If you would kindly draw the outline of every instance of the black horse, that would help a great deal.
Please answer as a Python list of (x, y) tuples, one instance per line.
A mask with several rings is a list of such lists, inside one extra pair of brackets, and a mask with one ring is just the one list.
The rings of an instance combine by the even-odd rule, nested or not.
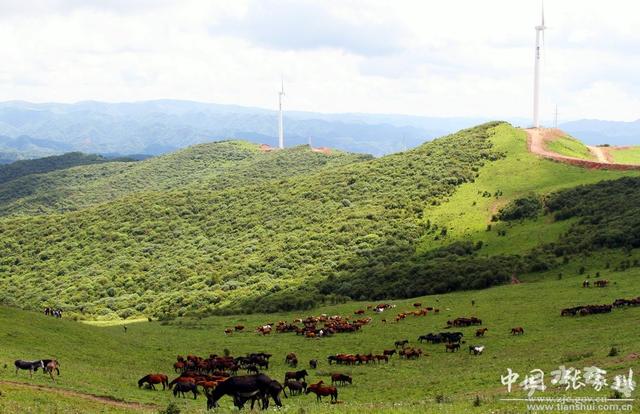
[[(174, 397), (177, 397), (179, 392), (181, 394), (183, 398), (186, 398), (185, 393), (192, 392), (194, 396), (194, 399), (196, 399), (199, 392), (195, 383), (183, 382), (179, 382), (174, 386), (173, 393)], [(164, 388), (164, 383), (163, 386)]]
[(33, 372), (40, 368), (45, 369), (45, 365), (43, 360), (27, 361), (21, 360), (17, 360), (14, 362), (16, 369), (16, 376), (19, 370), (29, 370), (31, 377)]
[(207, 394), (207, 410), (218, 407), (218, 400), (225, 395), (231, 396), (234, 400), (234, 405), (241, 409), (247, 400), (252, 399), (252, 405), (258, 397), (262, 402), (262, 410), (267, 409), (269, 404), (269, 396), (273, 399), (277, 407), (282, 407), (282, 403), (280, 399), (279, 395), (283, 388), (278, 382), (273, 380), (265, 374), (259, 374), (257, 375), (235, 376), (228, 379), (218, 384), (214, 391)]

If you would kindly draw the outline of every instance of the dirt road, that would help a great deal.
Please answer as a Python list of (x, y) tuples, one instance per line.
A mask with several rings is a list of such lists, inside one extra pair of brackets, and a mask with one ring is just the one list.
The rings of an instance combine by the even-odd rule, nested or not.
[(640, 165), (624, 164), (619, 164), (610, 162), (605, 151), (599, 147), (588, 147), (596, 156), (599, 161), (593, 161), (561, 155), (557, 153), (546, 150), (545, 141), (554, 139), (555, 137), (567, 135), (561, 131), (554, 129), (532, 128), (526, 130), (529, 139), (527, 139), (529, 151), (542, 157), (573, 165), (596, 169), (629, 170), (640, 170)]

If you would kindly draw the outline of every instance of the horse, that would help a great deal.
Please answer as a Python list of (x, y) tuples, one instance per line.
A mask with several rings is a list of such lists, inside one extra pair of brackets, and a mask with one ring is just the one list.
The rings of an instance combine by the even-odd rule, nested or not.
[(28, 361), (20, 360), (15, 360), (14, 364), (16, 368), (16, 376), (19, 370), (29, 370), (30, 373), (30, 377), (32, 377), (33, 372), (40, 368), (44, 369), (45, 367), (43, 360)]
[(460, 343), (446, 343), (445, 346), (445, 352), (447, 352), (450, 350), (452, 351), (450, 352), (455, 352), (455, 351), (460, 349)]
[(311, 359), (309, 362), (310, 368), (313, 369), (317, 369), (318, 364), (318, 360), (316, 359)]
[(284, 382), (286, 383), (289, 379), (300, 380), (300, 379), (305, 380), (306, 376), (308, 376), (309, 375), (306, 370), (301, 370), (293, 372), (291, 371), (285, 373), (285, 377)]
[(59, 368), (60, 365), (57, 360), (53, 359), (54, 360), (43, 360), (43, 364), (45, 365), (43, 369), (43, 373), (49, 373), (49, 374), (51, 378), (55, 383), (54, 372), (55, 371), (59, 377), (60, 373)]
[(186, 398), (185, 393), (188, 392), (192, 392), (194, 396), (194, 399), (196, 399), (198, 394), (200, 394), (195, 383), (191, 382), (180, 382), (175, 385), (173, 392), (174, 397), (177, 397), (179, 392), (181, 394), (183, 398)]
[(316, 394), (318, 403), (323, 396), (331, 396), (331, 402), (337, 402), (338, 394), (337, 388), (332, 386), (323, 386), (323, 382), (321, 380), (319, 383), (308, 386), (305, 394), (308, 394), (312, 392)]
[(151, 387), (151, 388), (155, 390), (154, 384), (162, 384), (164, 390), (169, 387), (168, 376), (164, 374), (148, 374), (139, 380), (138, 383), (139, 389), (144, 383), (148, 383)]
[(484, 350), (485, 346), (475, 346), (471, 345), (470, 347), (469, 345), (469, 351), (470, 355), (472, 353), (475, 355), (481, 355)]
[(303, 391), (306, 391), (307, 387), (307, 386), (306, 382), (302, 381), (301, 381), (290, 380), (285, 383), (285, 387), (289, 388), (289, 390), (291, 395), (302, 394)]
[(262, 409), (268, 408), (270, 396), (274, 401), (277, 407), (282, 407), (282, 403), (280, 399), (279, 394), (283, 389), (281, 385), (264, 374), (252, 375), (231, 377), (228, 379), (219, 383), (213, 392), (207, 394), (207, 410), (218, 407), (218, 400), (226, 394), (234, 398), (234, 405), (240, 408), (243, 405), (242, 398), (251, 398), (258, 395), (262, 400)]
[(335, 373), (331, 375), (332, 386), (333, 385), (337, 383), (344, 385), (348, 382), (350, 384), (352, 384), (352, 377), (348, 375), (337, 373)]
[(476, 330), (476, 334), (475, 335), (476, 337), (480, 337), (484, 336), (484, 335), (488, 330), (488, 328), (480, 328)]
[(401, 340), (395, 341), (394, 346), (396, 348), (402, 347), (402, 348), (409, 343), (409, 340), (407, 339), (403, 339), (405, 340)]
[(511, 329), (511, 334), (514, 335), (520, 335), (524, 334), (524, 329), (521, 327), (516, 327)]

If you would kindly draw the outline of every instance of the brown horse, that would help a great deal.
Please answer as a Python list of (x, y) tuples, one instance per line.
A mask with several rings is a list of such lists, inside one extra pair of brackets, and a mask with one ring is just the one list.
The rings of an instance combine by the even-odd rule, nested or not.
[(60, 375), (59, 367), (60, 365), (58, 361), (54, 359), (46, 363), (46, 364), (44, 368), (44, 372), (49, 373), (49, 374), (51, 378), (55, 383), (54, 372), (58, 375)]
[(482, 337), (488, 330), (488, 328), (480, 328), (478, 329), (477, 330), (475, 336), (478, 337)]
[(445, 346), (445, 352), (447, 352), (450, 350), (451, 352), (455, 352), (455, 351), (460, 349), (460, 343), (446, 343)]
[(520, 335), (524, 334), (524, 330), (523, 327), (516, 327), (511, 329), (511, 334), (514, 335)]
[(162, 384), (164, 391), (169, 385), (168, 376), (164, 374), (150, 374), (145, 376), (138, 381), (138, 386), (141, 388), (144, 383), (148, 383), (151, 387), (151, 388), (155, 390), (154, 384)]
[(332, 386), (325, 386), (321, 380), (318, 384), (312, 384), (308, 386), (305, 394), (308, 394), (312, 392), (316, 394), (318, 403), (323, 396), (331, 396), (331, 402), (337, 402), (338, 394), (337, 388)]

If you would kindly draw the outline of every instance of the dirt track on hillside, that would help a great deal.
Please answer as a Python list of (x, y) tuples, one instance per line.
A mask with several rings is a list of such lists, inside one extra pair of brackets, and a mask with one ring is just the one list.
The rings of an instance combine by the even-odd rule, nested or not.
[(152, 411), (157, 411), (160, 407), (156, 405), (133, 402), (127, 402), (118, 400), (111, 397), (94, 395), (66, 389), (50, 387), (44, 385), (32, 384), (15, 381), (0, 380), (0, 385), (4, 384), (14, 386), (58, 394), (66, 396), (75, 397), (97, 402), (115, 407), (138, 410), (147, 412)]
[(554, 129), (533, 129), (525, 129), (528, 136), (527, 141), (529, 151), (542, 157), (569, 164), (592, 169), (632, 170), (640, 170), (640, 165), (626, 164), (618, 164), (610, 162), (607, 152), (599, 147), (590, 147), (590, 149), (597, 157), (599, 161), (593, 161), (561, 155), (557, 153), (547, 150), (545, 144), (546, 140), (552, 140), (557, 137), (566, 135), (562, 131)]

